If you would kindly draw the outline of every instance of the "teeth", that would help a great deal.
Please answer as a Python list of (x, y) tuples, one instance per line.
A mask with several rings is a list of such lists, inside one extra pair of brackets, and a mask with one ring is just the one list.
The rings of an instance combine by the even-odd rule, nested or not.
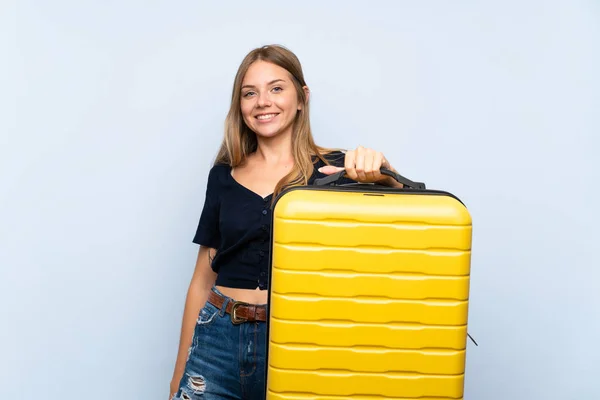
[(266, 114), (268, 115), (263, 115), (257, 116), (257, 119), (262, 120), (270, 119), (274, 117), (275, 117), (276, 114)]

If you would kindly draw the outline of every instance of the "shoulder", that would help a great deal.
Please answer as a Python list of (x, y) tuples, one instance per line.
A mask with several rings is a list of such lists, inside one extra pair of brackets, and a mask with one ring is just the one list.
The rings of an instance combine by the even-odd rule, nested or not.
[(208, 182), (207, 182), (209, 186), (219, 186), (225, 184), (231, 169), (229, 165), (225, 164), (221, 164), (217, 163), (212, 166), (209, 171), (208, 176)]

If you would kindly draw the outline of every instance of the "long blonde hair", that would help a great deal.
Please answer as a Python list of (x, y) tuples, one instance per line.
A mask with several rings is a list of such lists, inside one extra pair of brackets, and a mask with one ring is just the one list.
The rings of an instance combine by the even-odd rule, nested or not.
[(313, 172), (313, 157), (317, 157), (329, 164), (322, 155), (333, 150), (317, 146), (313, 138), (310, 124), (308, 99), (303, 88), (306, 84), (300, 62), (293, 52), (281, 45), (267, 45), (253, 50), (246, 55), (238, 69), (234, 82), (230, 108), (225, 121), (225, 131), (223, 141), (216, 157), (215, 164), (227, 164), (233, 168), (243, 163), (249, 155), (257, 150), (257, 140), (256, 135), (245, 123), (243, 119), (240, 106), (242, 81), (251, 64), (257, 61), (264, 61), (272, 63), (287, 70), (290, 74), (298, 96), (298, 102), (304, 106), (299, 110), (293, 125), (292, 140), (292, 153), (294, 160), (294, 165), (290, 172), (277, 183), (273, 197), (274, 199), (284, 188), (299, 185), (306, 185)]

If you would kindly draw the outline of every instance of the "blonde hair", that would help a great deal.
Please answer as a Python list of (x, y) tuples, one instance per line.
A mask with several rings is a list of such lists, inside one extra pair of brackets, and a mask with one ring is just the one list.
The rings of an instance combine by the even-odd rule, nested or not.
[(297, 115), (293, 125), (292, 140), (292, 153), (294, 160), (294, 165), (290, 172), (277, 183), (274, 193), (273, 198), (285, 188), (298, 185), (306, 185), (313, 172), (313, 157), (316, 156), (328, 164), (327, 160), (323, 158), (323, 154), (334, 150), (317, 146), (313, 138), (310, 123), (308, 99), (303, 88), (306, 84), (300, 62), (294, 53), (280, 45), (267, 45), (250, 51), (243, 60), (237, 71), (234, 82), (230, 108), (225, 121), (225, 129), (223, 141), (216, 157), (215, 164), (228, 164), (232, 169), (245, 162), (246, 158), (257, 149), (257, 140), (256, 135), (244, 122), (240, 108), (242, 82), (246, 73), (251, 65), (258, 60), (272, 63), (288, 71), (291, 77), (298, 96), (298, 101), (302, 106)]

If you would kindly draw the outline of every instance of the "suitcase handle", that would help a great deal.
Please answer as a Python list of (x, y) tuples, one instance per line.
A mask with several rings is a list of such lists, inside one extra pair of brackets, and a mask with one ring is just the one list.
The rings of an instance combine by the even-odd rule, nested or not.
[[(412, 181), (405, 177), (395, 172), (385, 168), (380, 168), (380, 173), (394, 178), (397, 182), (401, 183), (406, 187), (423, 190), (427, 188), (424, 182), (416, 182)], [(319, 186), (328, 186), (326, 185), (334, 186), (338, 184), (345, 174), (345, 170), (343, 170), (338, 172), (322, 178), (317, 179), (314, 181), (314, 185)]]

